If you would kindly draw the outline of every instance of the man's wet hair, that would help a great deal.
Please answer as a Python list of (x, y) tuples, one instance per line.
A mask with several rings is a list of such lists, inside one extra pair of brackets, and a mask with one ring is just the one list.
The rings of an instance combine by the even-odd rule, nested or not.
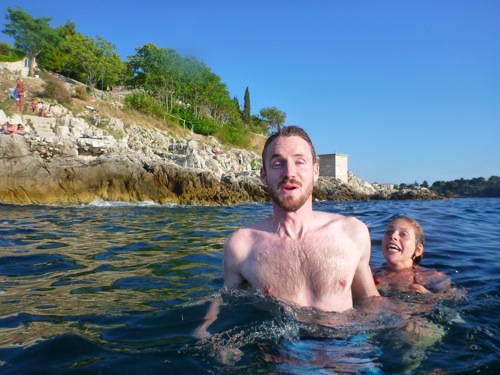
[(280, 137), (286, 137), (297, 136), (305, 140), (309, 145), (311, 149), (312, 157), (313, 162), (316, 162), (316, 153), (314, 147), (310, 138), (304, 129), (298, 126), (292, 125), (286, 126), (280, 128), (277, 132), (273, 134), (267, 139), (262, 152), (262, 164), (265, 171), (265, 158), (267, 150), (270, 144), (276, 139)]

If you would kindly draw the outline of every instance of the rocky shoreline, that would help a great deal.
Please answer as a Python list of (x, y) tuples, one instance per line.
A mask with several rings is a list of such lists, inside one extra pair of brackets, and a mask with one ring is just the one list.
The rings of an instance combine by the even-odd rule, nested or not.
[[(71, 125), (72, 116), (68, 125), (57, 125), (56, 129), (65, 136), (44, 137), (32, 136), (0, 136), (0, 202), (15, 204), (57, 204), (61, 205), (90, 203), (96, 200), (133, 202), (150, 201), (160, 204), (171, 203), (181, 204), (222, 205), (256, 201), (261, 202), (268, 200), (265, 187), (261, 185), (258, 172), (250, 170), (238, 171), (237, 157), (240, 152), (244, 155), (245, 164), (249, 166), (252, 159), (261, 160), (255, 153), (244, 150), (229, 150), (224, 154), (214, 155), (209, 144), (191, 140), (172, 138), (156, 130), (133, 127), (124, 133), (124, 138), (117, 140), (110, 136), (103, 136), (91, 126), (86, 127), (84, 134), (78, 131), (78, 126)], [(349, 185), (334, 178), (321, 176), (314, 190), (314, 199), (321, 200), (415, 199), (435, 199), (434, 194), (427, 190), (385, 193), (350, 174)]]
[[(0, 202), (11, 204), (86, 204), (98, 200), (132, 202), (150, 201), (159, 204), (170, 203), (188, 205), (228, 205), (246, 202), (263, 202), (269, 200), (266, 189), (260, 182), (258, 170), (250, 170), (252, 161), (262, 162), (260, 156), (252, 151), (237, 149), (225, 149), (214, 137), (205, 137), (190, 133), (188, 138), (178, 138), (166, 131), (155, 128), (147, 128), (134, 123), (125, 125), (121, 119), (102, 116), (92, 107), (84, 106), (81, 112), (75, 115), (60, 105), (53, 105), (51, 109), (53, 118), (25, 115), (20, 119), (9, 118), (0, 109), (0, 123), (21, 121), (30, 134), (25, 136), (15, 135), (0, 135)], [(427, 189), (400, 191), (389, 191), (377, 189), (368, 183), (357, 178), (350, 171), (348, 184), (331, 177), (321, 177), (313, 190), (314, 200), (424, 199), (439, 199), (436, 195)], [(240, 153), (244, 158), (243, 168), (237, 163)]]

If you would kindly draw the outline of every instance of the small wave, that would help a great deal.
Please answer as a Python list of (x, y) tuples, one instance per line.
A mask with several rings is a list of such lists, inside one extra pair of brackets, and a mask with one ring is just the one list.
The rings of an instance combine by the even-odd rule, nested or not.
[(96, 197), (92, 203), (80, 205), (84, 207), (86, 206), (93, 207), (112, 207), (135, 206), (152, 206), (159, 205), (151, 201), (143, 201), (136, 203), (127, 202), (121, 201), (109, 201), (105, 200), (100, 197)]

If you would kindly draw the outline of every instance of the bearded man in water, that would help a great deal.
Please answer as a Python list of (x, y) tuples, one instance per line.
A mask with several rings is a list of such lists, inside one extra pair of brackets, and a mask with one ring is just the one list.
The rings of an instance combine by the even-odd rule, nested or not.
[[(379, 296), (374, 282), (369, 264), (371, 244), (368, 228), (356, 218), (312, 210), (313, 187), (319, 176), (319, 169), (314, 148), (308, 135), (301, 127), (287, 125), (267, 139), (262, 155), (263, 164), (260, 177), (263, 184), (268, 187), (273, 209), (273, 215), (248, 227), (239, 229), (230, 235), (225, 243), (223, 261), (225, 288), (236, 288), (245, 283), (294, 307), (307, 307), (329, 312), (341, 312), (353, 307), (353, 298)], [(219, 302), (209, 308), (205, 322), (194, 332), (197, 337), (207, 336), (206, 329), (217, 316)]]

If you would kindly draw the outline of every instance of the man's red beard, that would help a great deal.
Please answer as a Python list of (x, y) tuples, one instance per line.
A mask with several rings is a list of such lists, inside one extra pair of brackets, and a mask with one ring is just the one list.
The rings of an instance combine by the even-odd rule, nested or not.
[(302, 187), (301, 183), (293, 179), (285, 178), (278, 184), (277, 189), (269, 189), (269, 194), (273, 202), (280, 207), (283, 211), (288, 212), (295, 212), (302, 207), (312, 194), (313, 189), (312, 185), (305, 191), (303, 191), (301, 195), (296, 198), (290, 195), (280, 195), (279, 193), (283, 188), (287, 184), (292, 184), (298, 188)]

